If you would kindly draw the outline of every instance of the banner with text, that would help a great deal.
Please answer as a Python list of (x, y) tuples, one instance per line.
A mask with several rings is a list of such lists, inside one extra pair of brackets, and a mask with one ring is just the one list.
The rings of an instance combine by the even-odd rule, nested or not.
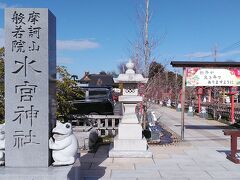
[(216, 68), (187, 68), (186, 71), (187, 71), (186, 82), (186, 86), (240, 86), (240, 68)]

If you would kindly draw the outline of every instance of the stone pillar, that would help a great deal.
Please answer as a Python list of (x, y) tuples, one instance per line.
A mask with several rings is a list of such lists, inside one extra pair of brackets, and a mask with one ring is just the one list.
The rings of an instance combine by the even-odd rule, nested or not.
[(193, 107), (191, 106), (188, 107), (188, 111), (187, 115), (190, 116), (194, 116)]
[(7, 8), (5, 11), (5, 111), (6, 133), (5, 164), (8, 167), (48, 167), (51, 162), (51, 155), (49, 149), (48, 142), (51, 130), (55, 124), (56, 98), (56, 87), (55, 83), (56, 79), (56, 22), (55, 17), (47, 8)]
[(118, 132), (118, 136), (114, 140), (114, 144), (113, 149), (110, 150), (109, 155), (111, 157), (152, 157), (152, 153), (148, 149), (147, 143), (146, 139), (142, 135), (142, 128), (138, 120), (135, 112), (136, 104), (142, 101), (142, 97), (138, 95), (138, 91), (137, 87), (138, 83), (146, 83), (147, 79), (143, 78), (141, 74), (136, 74), (133, 70), (133, 63), (129, 62), (127, 65), (127, 70), (125, 74), (120, 74), (119, 77), (115, 79), (115, 82), (123, 84), (123, 95), (119, 97), (119, 101), (123, 103), (125, 111), (124, 112), (123, 117), (119, 125)]

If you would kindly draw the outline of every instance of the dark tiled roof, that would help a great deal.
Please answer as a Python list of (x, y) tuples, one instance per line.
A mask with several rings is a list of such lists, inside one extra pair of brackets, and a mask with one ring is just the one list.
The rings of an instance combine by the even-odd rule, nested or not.
[(110, 75), (93, 74), (87, 74), (89, 75), (86, 75), (82, 78), (81, 78), (79, 82), (82, 83), (89, 83), (89, 86), (113, 86), (114, 84), (113, 77)]

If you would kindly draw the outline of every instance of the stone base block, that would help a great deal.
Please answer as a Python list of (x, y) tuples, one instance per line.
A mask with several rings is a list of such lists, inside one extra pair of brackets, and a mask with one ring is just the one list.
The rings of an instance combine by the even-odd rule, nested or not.
[(118, 135), (119, 139), (142, 139), (142, 128), (140, 124), (132, 124), (124, 123), (120, 123), (119, 126), (118, 131)]
[(111, 146), (110, 145), (109, 157), (118, 158), (152, 158), (152, 152), (151, 152), (148, 150), (117, 150)]
[(10, 168), (2, 166), (0, 168), (0, 180), (78, 180), (80, 177), (80, 166), (79, 157), (73, 165), (65, 166), (61, 166), (55, 167), (51, 166), (47, 168)]
[(200, 113), (200, 118), (203, 118), (208, 119), (208, 113)]
[(117, 136), (114, 140), (114, 150), (123, 151), (121, 150), (125, 151), (124, 150), (130, 151), (128, 150), (133, 151), (146, 151), (147, 149), (147, 143), (146, 139), (134, 139), (136, 140), (130, 139), (119, 139)]

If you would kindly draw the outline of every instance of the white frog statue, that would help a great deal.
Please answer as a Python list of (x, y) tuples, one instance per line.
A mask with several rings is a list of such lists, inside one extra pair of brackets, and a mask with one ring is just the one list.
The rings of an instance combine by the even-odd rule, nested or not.
[(0, 127), (0, 166), (4, 165), (5, 163), (5, 124), (1, 124)]
[(54, 161), (53, 166), (69, 165), (74, 163), (77, 157), (77, 153), (79, 145), (78, 146), (78, 141), (76, 137), (73, 133), (72, 126), (70, 123), (62, 123), (59, 121), (57, 121), (56, 126), (53, 130), (53, 138), (52, 136), (49, 140), (49, 148), (52, 149), (52, 156)]

